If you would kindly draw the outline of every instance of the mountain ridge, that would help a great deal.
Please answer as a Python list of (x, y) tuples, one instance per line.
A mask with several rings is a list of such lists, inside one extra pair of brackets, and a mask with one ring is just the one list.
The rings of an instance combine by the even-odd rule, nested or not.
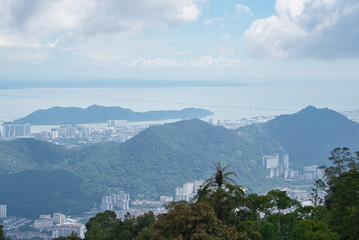
[[(30, 170), (52, 171), (59, 170), (68, 172), (81, 179), (87, 188), (81, 190), (91, 195), (95, 200), (100, 201), (102, 195), (115, 192), (121, 189), (131, 194), (131, 199), (156, 199), (161, 195), (173, 195), (175, 187), (179, 187), (185, 182), (209, 178), (213, 172), (213, 164), (219, 161), (226, 165), (231, 165), (231, 169), (238, 174), (237, 184), (246, 186), (257, 192), (264, 192), (274, 187), (285, 186), (284, 179), (266, 178), (268, 172), (262, 167), (262, 158), (263, 154), (290, 153), (291, 168), (300, 169), (306, 165), (326, 163), (332, 149), (338, 147), (345, 147), (348, 142), (353, 151), (359, 149), (359, 129), (357, 124), (329, 109), (322, 110), (310, 108), (288, 116), (283, 115), (263, 124), (256, 124), (235, 130), (229, 130), (223, 127), (218, 127), (197, 119), (186, 120), (148, 128), (124, 143), (110, 142), (96, 144), (73, 149), (68, 149), (52, 144), (31, 139), (21, 139), (13, 141), (0, 142), (0, 174), (9, 177), (14, 174)], [(307, 129), (307, 122), (315, 121), (312, 129)], [(74, 204), (78, 206), (80, 200), (73, 198)], [(0, 202), (4, 201), (0, 195)]]
[(296, 168), (300, 168), (306, 165), (312, 165), (313, 162), (317, 164), (324, 164), (327, 158), (325, 154), (329, 154), (331, 150), (337, 147), (348, 147), (354, 149), (359, 149), (359, 124), (353, 121), (333, 110), (326, 108), (319, 109), (312, 106), (309, 106), (296, 113), (281, 115), (265, 123), (252, 125), (235, 130), (244, 136), (255, 132), (261, 136), (265, 135), (277, 141), (291, 156), (291, 160)]
[(207, 110), (198, 108), (187, 108), (180, 110), (164, 110), (141, 112), (135, 112), (131, 110), (117, 106), (108, 107), (96, 105), (92, 105), (86, 108), (70, 107), (60, 107), (56, 106), (48, 109), (37, 110), (24, 117), (8, 123), (6, 124), (23, 124), (28, 123), (34, 125), (50, 125), (73, 124), (100, 123), (106, 122), (109, 120), (126, 120), (130, 122), (139, 121), (156, 121), (174, 119), (203, 118), (212, 115), (213, 113)]

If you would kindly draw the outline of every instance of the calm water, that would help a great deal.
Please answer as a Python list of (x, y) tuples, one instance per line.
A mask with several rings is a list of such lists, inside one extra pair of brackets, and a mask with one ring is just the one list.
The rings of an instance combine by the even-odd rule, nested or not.
[(9, 121), (23, 117), (38, 109), (44, 109), (56, 106), (66, 106), (85, 107), (95, 104), (106, 106), (119, 106), (137, 111), (180, 109), (188, 107), (204, 108), (214, 112), (213, 119), (218, 120), (231, 120), (259, 116), (270, 116), (295, 112), (309, 105), (317, 107), (326, 107), (336, 110), (352, 110), (359, 109), (359, 84), (355, 82), (332, 82), (328, 84), (323, 81), (319, 83), (308, 83), (274, 84), (258, 83), (246, 86), (236, 87), (188, 87), (124, 88), (42, 88), (16, 89), (0, 89), (0, 121)]

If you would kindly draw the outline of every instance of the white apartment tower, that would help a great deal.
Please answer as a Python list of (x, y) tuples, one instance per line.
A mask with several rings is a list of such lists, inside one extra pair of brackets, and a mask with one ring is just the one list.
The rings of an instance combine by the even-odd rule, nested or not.
[(0, 219), (8, 218), (7, 217), (7, 206), (5, 205), (0, 205)]

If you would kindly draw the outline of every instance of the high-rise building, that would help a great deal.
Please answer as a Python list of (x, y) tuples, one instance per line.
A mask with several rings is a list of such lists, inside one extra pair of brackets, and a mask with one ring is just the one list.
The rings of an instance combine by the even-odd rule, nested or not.
[(58, 136), (60, 136), (64, 138), (66, 137), (66, 126), (60, 126), (60, 128), (58, 130)]
[(188, 182), (184, 184), (183, 183), (183, 188), (184, 194), (188, 195), (192, 195), (193, 193), (194, 187), (194, 183), (192, 182)]
[(130, 198), (129, 194), (126, 194), (122, 192), (118, 193), (120, 194), (112, 194), (107, 196), (103, 196), (102, 199), (101, 206), (100, 206), (102, 211), (111, 210), (113, 210), (114, 207), (118, 207), (117, 208), (124, 211), (129, 210), (129, 204)]
[(283, 157), (283, 164), (284, 168), (287, 168), (288, 170), (289, 166), (289, 155), (288, 154), (284, 154)]
[(29, 124), (24, 124), (26, 125), (20, 124), (5, 124), (7, 125), (3, 125), (4, 138), (12, 138), (27, 137), (31, 135), (31, 125)]
[(105, 211), (109, 210), (111, 211), (113, 210), (113, 206), (112, 202), (108, 201), (102, 201), (101, 204), (100, 209), (101, 207), (101, 211)]
[(0, 218), (2, 219), (7, 218), (7, 205), (0, 205)]
[(31, 125), (29, 124), (25, 124), (25, 137), (27, 137), (31, 136)]
[(129, 206), (130, 196), (129, 194), (126, 194), (122, 192), (121, 191), (118, 195), (117, 201), (118, 203), (119, 209), (124, 211), (129, 210)]
[(66, 128), (66, 137), (71, 137), (75, 136), (76, 132), (76, 128), (72, 126), (70, 126)]
[(3, 130), (4, 138), (15, 138), (15, 125), (3, 125)]
[(267, 168), (278, 168), (279, 163), (279, 159), (277, 155), (275, 156), (268, 156), (267, 159)]
[(24, 137), (25, 135), (25, 125), (16, 124), (15, 127), (15, 137)]
[(54, 213), (53, 216), (53, 223), (56, 224), (63, 224), (65, 221), (65, 215), (63, 214), (58, 213)]

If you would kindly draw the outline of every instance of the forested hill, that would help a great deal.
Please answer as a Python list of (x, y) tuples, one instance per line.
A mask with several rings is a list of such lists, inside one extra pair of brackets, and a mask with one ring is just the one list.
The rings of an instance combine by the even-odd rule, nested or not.
[(72, 124), (99, 123), (106, 122), (109, 120), (126, 120), (131, 122), (136, 121), (154, 121), (174, 119), (180, 119), (203, 118), (212, 115), (213, 113), (205, 109), (193, 108), (187, 108), (180, 110), (152, 111), (144, 112), (135, 112), (129, 109), (123, 108), (116, 106), (112, 107), (108, 107), (93, 105), (84, 109), (75, 107), (55, 107), (48, 109), (36, 111), (23, 118), (21, 118), (12, 122), (22, 124), (28, 123), (34, 125), (49, 125)]
[[(257, 191), (268, 190), (283, 183), (281, 179), (268, 179), (266, 171), (261, 166), (262, 154), (289, 153), (292, 168), (325, 163), (333, 148), (348, 146), (354, 151), (359, 150), (359, 129), (358, 124), (331, 110), (309, 107), (295, 114), (280, 116), (264, 124), (248, 126), (234, 131), (212, 125), (197, 119), (188, 120), (151, 127), (124, 143), (108, 142), (72, 149), (30, 139), (21, 139), (9, 142), (0, 142), (0, 180), (10, 185), (0, 185), (0, 201), (16, 205), (9, 208), (9, 213), (21, 216), (21, 212), (14, 213), (12, 209), (31, 208), (32, 204), (44, 206), (43, 213), (49, 212), (46, 196), (42, 200), (24, 201), (26, 191), (13, 191), (7, 186), (16, 186), (22, 189), (21, 178), (27, 177), (26, 182), (35, 182), (29, 186), (36, 187), (39, 183), (51, 196), (66, 194), (67, 201), (73, 203), (74, 209), (64, 209), (70, 205), (61, 205), (62, 198), (54, 198), (58, 206), (63, 206), (64, 211), (80, 211), (79, 205), (90, 208), (92, 203), (99, 202), (102, 195), (122, 189), (131, 194), (131, 199), (157, 199), (161, 195), (174, 195), (174, 189), (187, 181), (208, 178), (213, 172), (213, 163), (218, 162), (231, 165), (231, 169), (239, 175), (238, 183)], [(57, 171), (58, 176), (68, 176), (65, 185), (73, 185), (79, 190), (77, 195), (67, 195), (62, 184), (55, 188), (49, 188), (48, 184), (58, 184), (51, 176), (51, 171)], [(41, 171), (42, 181), (38, 180), (36, 172), (30, 170)], [(38, 215), (37, 209), (27, 214)], [(31, 171), (25, 175), (19, 174), (25, 171)]]
[[(49, 179), (50, 171), (59, 170), (68, 172), (81, 179), (81, 184), (76, 184), (75, 178), (71, 177), (68, 181), (75, 181), (73, 186), (78, 186), (80, 195), (67, 195), (68, 201), (74, 203), (74, 213), (79, 210), (79, 204), (84, 204), (90, 209), (89, 200), (79, 201), (78, 196), (84, 196), (88, 193), (99, 202), (102, 195), (122, 189), (131, 194), (132, 199), (157, 199), (161, 195), (173, 195), (175, 188), (186, 182), (209, 177), (213, 172), (213, 163), (220, 161), (224, 164), (231, 164), (233, 170), (239, 174), (239, 183), (257, 189), (264, 186), (265, 182), (264, 169), (257, 166), (261, 155), (261, 146), (253, 145), (245, 140), (240, 139), (234, 132), (221, 127), (217, 127), (196, 119), (164, 125), (151, 127), (123, 144), (112, 142), (98, 144), (77, 149), (68, 150), (54, 145), (30, 139), (23, 139), (10, 142), (0, 142), (0, 161), (3, 166), (1, 179), (8, 182), (12, 186), (21, 187), (16, 180), (15, 176), (22, 178), (22, 174), (12, 175), (31, 169), (35, 170), (42, 169), (44, 177), (41, 183), (50, 195), (61, 195), (56, 188), (52, 189), (45, 187), (53, 181)], [(44, 206), (44, 213), (49, 211), (46, 197), (42, 198), (43, 202), (33, 201), (20, 201), (27, 196), (21, 195), (21, 191), (13, 191), (2, 185), (0, 198), (0, 202), (10, 202), (9, 210), (9, 214), (22, 215), (21, 210), (15, 213), (13, 209), (30, 208), (32, 204)], [(36, 160), (31, 157), (31, 150), (37, 150), (48, 147), (55, 156), (47, 155), (41, 156), (41, 149), (37, 160), (42, 164), (35, 164)], [(27, 176), (27, 182), (32, 182), (30, 178), (37, 178), (31, 171)], [(62, 198), (57, 198), (57, 206), (61, 206)], [(33, 216), (40, 214), (34, 209)], [(61, 148), (62, 154), (57, 153)], [(17, 165), (11, 166), (12, 161)], [(69, 206), (63, 204), (64, 208)]]
[(351, 120), (335, 111), (326, 108), (318, 109), (312, 106), (309, 106), (304, 109), (294, 114), (286, 115), (281, 115), (266, 123), (253, 125), (238, 129), (238, 134), (257, 141), (263, 137), (269, 141), (277, 141), (286, 152), (289, 153), (291, 162), (293, 167), (300, 168), (306, 165), (317, 164), (325, 164), (330, 151), (337, 147), (348, 147), (354, 150), (359, 150), (359, 124)]

